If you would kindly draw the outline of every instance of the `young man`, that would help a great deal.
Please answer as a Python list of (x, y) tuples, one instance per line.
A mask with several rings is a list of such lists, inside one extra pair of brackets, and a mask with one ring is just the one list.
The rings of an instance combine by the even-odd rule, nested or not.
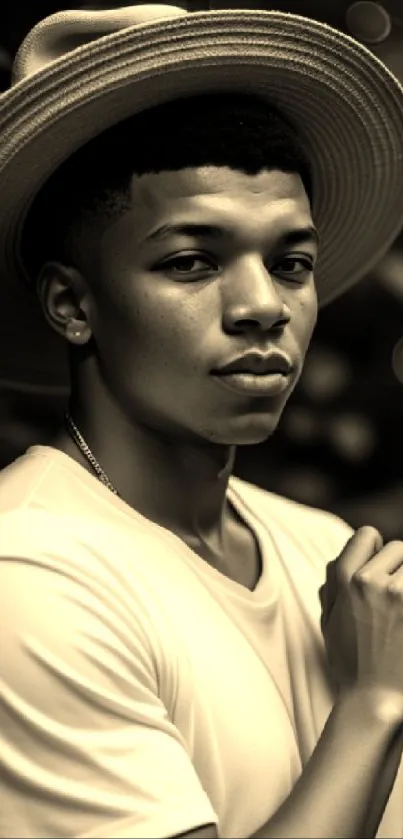
[[(319, 592), (328, 564), (343, 550), (351, 529), (332, 515), (298, 505), (231, 477), (236, 446), (261, 442), (273, 433), (301, 371), (317, 316), (317, 307), (360, 278), (388, 247), (403, 220), (402, 173), (403, 91), (387, 70), (358, 45), (322, 24), (274, 12), (187, 13), (173, 7), (149, 6), (101, 12), (63, 12), (41, 23), (27, 38), (16, 60), (14, 85), (2, 101), (0, 259), (8, 313), (16, 306), (14, 347), (20, 342), (28, 311), (36, 335), (34, 364), (63, 380), (62, 346), (68, 345), (72, 393), (65, 423), (47, 446), (33, 446), (0, 476), (1, 531), (0, 594), (2, 653), (0, 668), (0, 835), (9, 837), (328, 836), (403, 836), (402, 779), (399, 773), (402, 712), (392, 722), (373, 710), (366, 691), (337, 695), (336, 670), (328, 665), (322, 636)], [(373, 554), (373, 532), (343, 555), (356, 569)], [(41, 317), (28, 290), (13, 294), (23, 277), (35, 286)]]

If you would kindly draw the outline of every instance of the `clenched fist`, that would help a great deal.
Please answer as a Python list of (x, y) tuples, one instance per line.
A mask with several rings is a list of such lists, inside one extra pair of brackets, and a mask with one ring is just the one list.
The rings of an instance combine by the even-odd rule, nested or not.
[(371, 527), (362, 527), (354, 534), (338, 557), (328, 564), (326, 582), (319, 592), (322, 609), (321, 624), (330, 670), (339, 690), (358, 688), (372, 691), (381, 697), (391, 701), (391, 705), (403, 717), (403, 542), (395, 541), (383, 546), (382, 538), (377, 530)]

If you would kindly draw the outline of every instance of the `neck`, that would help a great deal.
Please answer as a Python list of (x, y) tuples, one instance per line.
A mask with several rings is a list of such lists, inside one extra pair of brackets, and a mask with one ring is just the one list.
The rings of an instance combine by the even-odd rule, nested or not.
[[(235, 457), (235, 447), (212, 444), (202, 441), (185, 441), (165, 436), (142, 424), (129, 421), (109, 398), (92, 410), (93, 400), (72, 397), (69, 409), (74, 421), (99, 464), (122, 499), (144, 516), (174, 532), (196, 549), (218, 556), (224, 556), (227, 525), (231, 513), (225, 496)], [(63, 427), (52, 444), (65, 451), (91, 473), (95, 474), (88, 460)]]

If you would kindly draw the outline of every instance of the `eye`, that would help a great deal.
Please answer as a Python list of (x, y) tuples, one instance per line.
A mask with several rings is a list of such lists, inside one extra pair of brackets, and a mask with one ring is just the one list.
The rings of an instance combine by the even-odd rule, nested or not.
[(187, 254), (182, 254), (171, 258), (158, 265), (158, 270), (162, 270), (166, 273), (170, 273), (183, 276), (189, 275), (193, 276), (203, 274), (217, 269), (212, 260), (206, 256), (198, 253), (191, 253)]
[(285, 257), (275, 263), (272, 269), (272, 273), (293, 276), (303, 278), (306, 274), (314, 272), (314, 261), (308, 257), (298, 256)]

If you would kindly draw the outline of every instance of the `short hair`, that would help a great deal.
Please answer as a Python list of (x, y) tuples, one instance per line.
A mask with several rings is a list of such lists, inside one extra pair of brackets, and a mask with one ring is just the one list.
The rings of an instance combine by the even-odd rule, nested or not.
[(34, 201), (24, 227), (22, 239), (22, 257), (31, 280), (35, 280), (43, 264), (51, 259), (71, 264), (89, 225), (97, 225), (97, 229), (104, 229), (130, 209), (130, 180), (133, 175), (179, 170), (190, 167), (224, 166), (252, 175), (266, 169), (276, 169), (299, 174), (309, 199), (312, 203), (312, 183), (310, 166), (297, 130), (276, 108), (253, 94), (212, 93), (178, 99), (149, 109), (118, 123), (87, 143), (66, 160), (48, 180)]

